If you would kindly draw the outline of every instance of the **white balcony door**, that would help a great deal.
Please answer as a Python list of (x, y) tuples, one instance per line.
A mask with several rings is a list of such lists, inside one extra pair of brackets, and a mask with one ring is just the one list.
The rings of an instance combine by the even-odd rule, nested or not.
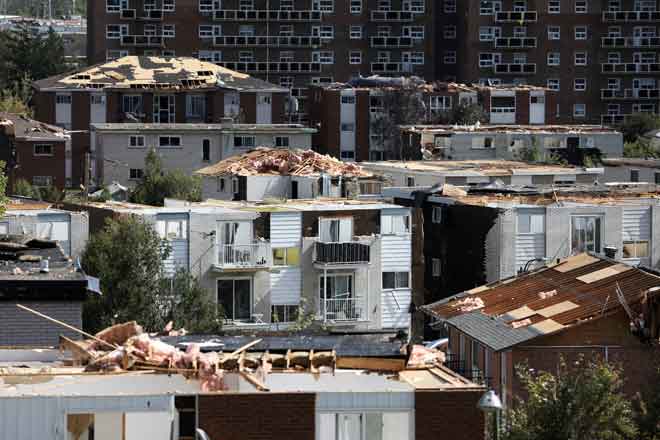
[(329, 243), (350, 242), (353, 235), (353, 221), (352, 217), (344, 217), (340, 218), (323, 218), (319, 219), (319, 237), (321, 242)]
[(252, 226), (251, 222), (220, 222), (218, 226), (218, 243), (222, 245), (247, 245), (252, 243)]
[(154, 95), (154, 105), (153, 114), (154, 122), (159, 123), (175, 123), (175, 99), (174, 95)]

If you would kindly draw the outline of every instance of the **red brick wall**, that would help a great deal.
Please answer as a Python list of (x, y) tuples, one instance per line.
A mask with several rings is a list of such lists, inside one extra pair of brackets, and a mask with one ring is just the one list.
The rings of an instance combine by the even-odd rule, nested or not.
[(525, 125), (529, 124), (530, 116), (530, 93), (527, 91), (517, 91), (516, 94), (516, 123), (521, 125)]
[(477, 390), (473, 391), (415, 391), (415, 440), (438, 440), (442, 439), (461, 440), (477, 440), (484, 439), (485, 425), (484, 413), (477, 408), (477, 403), (485, 390)]
[(260, 393), (258, 394), (232, 394), (200, 395), (198, 402), (198, 426), (202, 429), (214, 440), (315, 440), (315, 394), (305, 393), (280, 394), (276, 393)]
[[(53, 179), (53, 185), (59, 189), (63, 189), (65, 185), (65, 142), (39, 142), (17, 141), (16, 145), (17, 161), (19, 165), (12, 173), (11, 179), (12, 183), (19, 179), (24, 179), (31, 183), (34, 176), (51, 176)], [(53, 147), (53, 156), (34, 156), (34, 144), (51, 144)]]
[(288, 95), (285, 93), (273, 93), (271, 101), (271, 110), (272, 114), (271, 117), (273, 124), (287, 123), (288, 122), (285, 111), (286, 103)]
[(34, 119), (44, 123), (55, 124), (55, 92), (36, 92), (32, 99), (35, 112)]
[(183, 123), (187, 122), (186, 119), (186, 93), (177, 93), (175, 96), (175, 123)]
[(356, 118), (356, 161), (365, 161), (369, 160), (369, 152), (370, 142), (369, 138), (370, 128), (370, 117), (369, 106), (370, 94), (368, 90), (358, 90), (356, 93), (356, 108), (355, 112)]
[(240, 93), (240, 107), (244, 118), (245, 119), (239, 122), (248, 123), (256, 123), (257, 101), (257, 93)]

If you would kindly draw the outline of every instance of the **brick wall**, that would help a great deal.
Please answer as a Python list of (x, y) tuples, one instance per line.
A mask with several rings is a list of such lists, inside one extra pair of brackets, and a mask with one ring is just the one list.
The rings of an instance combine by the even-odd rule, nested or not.
[(288, 394), (270, 393), (260, 393), (258, 394), (238, 394), (200, 395), (198, 402), (198, 426), (207, 432), (211, 439), (235, 440), (315, 440), (315, 394), (307, 393), (292, 393)]
[[(0, 302), (0, 346), (33, 346), (42, 347), (58, 345), (59, 334), (74, 339), (79, 339), (79, 335), (60, 326), (45, 320), (26, 311), (17, 308), (14, 302)], [(53, 302), (38, 302), (22, 301), (21, 304), (78, 328), (82, 328), (82, 303), (69, 301)]]
[(484, 413), (477, 408), (477, 403), (485, 390), (477, 390), (473, 391), (416, 391), (415, 396), (415, 440), (437, 440), (441, 439), (462, 440), (477, 440), (484, 439), (485, 425)]

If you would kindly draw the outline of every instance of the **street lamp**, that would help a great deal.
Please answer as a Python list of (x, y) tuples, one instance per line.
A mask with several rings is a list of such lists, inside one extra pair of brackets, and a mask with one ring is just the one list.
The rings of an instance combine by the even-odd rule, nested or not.
[(498, 418), (498, 413), (502, 410), (503, 406), (501, 400), (494, 390), (491, 389), (484, 393), (477, 403), (477, 407), (483, 411), (487, 417), (492, 413), (493, 423), (493, 433), (491, 437), (493, 440), (499, 440)]

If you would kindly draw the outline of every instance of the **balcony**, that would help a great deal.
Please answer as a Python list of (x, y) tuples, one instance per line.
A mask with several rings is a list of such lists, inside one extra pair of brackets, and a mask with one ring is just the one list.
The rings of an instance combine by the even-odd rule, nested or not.
[(473, 367), (471, 368), (465, 366), (465, 361), (459, 360), (453, 360), (451, 355), (447, 355), (447, 359), (444, 364), (447, 367), (456, 373), (469, 380), (479, 385), (483, 385), (489, 388), (493, 386), (493, 378), (485, 376), (483, 371), (478, 368)]
[(394, 36), (392, 37), (371, 37), (371, 47), (376, 48), (396, 48), (401, 47), (405, 48), (413, 46), (413, 39), (409, 37)]
[(626, 89), (622, 90), (610, 89), (601, 89), (601, 99), (606, 100), (656, 100), (660, 99), (660, 89), (655, 88), (653, 89)]
[(164, 16), (164, 11), (161, 9), (150, 9), (144, 11), (143, 15), (138, 16), (136, 9), (120, 9), (120, 19), (125, 20), (131, 20), (154, 21), (162, 21)]
[(397, 10), (395, 11), (371, 11), (371, 21), (378, 22), (408, 22), (413, 21), (414, 17), (413, 12)]
[(660, 21), (660, 11), (627, 11), (609, 12), (605, 11), (602, 16), (602, 21), (607, 23), (620, 22), (651, 22)]
[(342, 298), (337, 296), (336, 298), (320, 299), (321, 315), (322, 321), (349, 322), (362, 321), (366, 320), (365, 313), (361, 298), (349, 297)]
[(161, 35), (122, 35), (121, 38), (121, 46), (146, 47), (165, 47), (165, 37)]
[(272, 256), (270, 243), (262, 242), (253, 244), (237, 245), (226, 245), (220, 244), (216, 245), (217, 253), (217, 262), (215, 266), (218, 270), (243, 270), (266, 269), (272, 266)]
[(214, 39), (214, 46), (250, 47), (273, 46), (310, 48), (319, 47), (323, 41), (320, 37), (304, 36), (216, 36)]
[(537, 47), (537, 39), (534, 37), (506, 37), (502, 38), (496, 38), (494, 41), (494, 48), (511, 49), (529, 49)]
[(493, 69), (495, 74), (516, 74), (520, 75), (529, 74), (536, 74), (536, 64), (532, 63), (503, 63), (499, 64), (494, 64)]
[(608, 114), (606, 115), (601, 115), (601, 125), (618, 125), (624, 122), (627, 115), (616, 114), (616, 115), (612, 114)]
[(660, 48), (660, 37), (602, 37), (601, 42), (601, 46), (604, 48)]
[(361, 264), (370, 264), (370, 248), (369, 244), (355, 242), (329, 243), (317, 241), (315, 245), (315, 249), (314, 262), (323, 266)]
[(527, 11), (523, 12), (513, 11), (503, 11), (495, 13), (495, 23), (528, 23), (537, 22), (537, 11)]
[(602, 63), (601, 65), (603, 74), (656, 74), (660, 73), (660, 63)]
[(241, 72), (254, 73), (263, 73), (267, 72), (274, 73), (287, 73), (294, 74), (298, 73), (302, 74), (313, 73), (317, 73), (321, 72), (321, 63), (303, 62), (241, 62), (223, 61), (215, 63), (216, 64), (229, 69)]
[(380, 63), (371, 63), (371, 72), (384, 74), (391, 73), (410, 73), (414, 70), (411, 63), (396, 63), (386, 62)]
[(321, 21), (322, 14), (320, 11), (306, 10), (294, 10), (290, 11), (274, 10), (215, 10), (213, 13), (213, 20), (218, 21), (245, 21), (260, 22), (265, 21), (296, 22), (308, 22), (313, 21), (317, 22)]

